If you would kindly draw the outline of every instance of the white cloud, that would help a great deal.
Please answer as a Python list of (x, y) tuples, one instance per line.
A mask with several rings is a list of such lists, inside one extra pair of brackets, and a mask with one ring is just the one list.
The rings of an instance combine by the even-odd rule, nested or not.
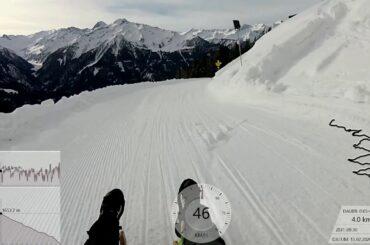
[(9, 34), (23, 34), (32, 33), (42, 30), (53, 29), (71, 26), (84, 27), (92, 27), (97, 21), (102, 20), (109, 23), (118, 18), (125, 18), (131, 21), (157, 26), (169, 29), (183, 31), (192, 28), (223, 28), (232, 26), (231, 20), (236, 18), (241, 20), (244, 23), (269, 23), (300, 11), (320, 1), (321, 0), (281, 0), (279, 1), (273, 0), (156, 0), (0, 0), (0, 34), (4, 33)]

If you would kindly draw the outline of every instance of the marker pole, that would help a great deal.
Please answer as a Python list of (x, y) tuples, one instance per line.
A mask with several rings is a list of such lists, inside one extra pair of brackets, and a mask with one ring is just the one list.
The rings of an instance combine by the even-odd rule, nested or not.
[(240, 39), (240, 34), (239, 33), (240, 29), (237, 29), (238, 39), (239, 52), (240, 56), (240, 60), (241, 66), (243, 65), (242, 60), (241, 44)]

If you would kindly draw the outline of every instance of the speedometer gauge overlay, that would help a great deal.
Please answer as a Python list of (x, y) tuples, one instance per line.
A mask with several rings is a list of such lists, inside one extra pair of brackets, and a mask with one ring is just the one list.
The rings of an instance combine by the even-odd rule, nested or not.
[(183, 237), (190, 241), (197, 243), (207, 243), (215, 240), (225, 233), (231, 221), (231, 205), (226, 195), (215, 186), (207, 184), (199, 184), (190, 186), (180, 192), (173, 204), (172, 209), (172, 218), (177, 232)]

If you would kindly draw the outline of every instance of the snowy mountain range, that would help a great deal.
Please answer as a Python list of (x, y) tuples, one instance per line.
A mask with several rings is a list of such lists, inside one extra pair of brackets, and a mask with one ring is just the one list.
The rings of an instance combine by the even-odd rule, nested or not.
[[(55, 30), (39, 32), (28, 36), (20, 35), (3, 35), (0, 39), (0, 45), (13, 51), (18, 55), (35, 65), (41, 65), (49, 55), (61, 48), (67, 47), (72, 45), (76, 47), (74, 58), (78, 58), (83, 54), (97, 48), (102, 45), (109, 46), (117, 45), (123, 39), (137, 47), (155, 52), (173, 52), (194, 47), (189, 45), (189, 41), (199, 37), (213, 44), (223, 44), (230, 45), (234, 44), (237, 39), (237, 32), (233, 29), (220, 29), (206, 30), (192, 29), (183, 33), (161, 29), (147, 25), (130, 22), (125, 19), (119, 19), (109, 25), (101, 21), (95, 24), (92, 29), (81, 29), (73, 27)], [(253, 25), (245, 25), (241, 28), (240, 35), (241, 40), (253, 40), (257, 39), (267, 32), (270, 27), (263, 24)]]
[[(0, 46), (5, 53), (11, 54), (7, 59), (14, 58), (17, 62), (3, 64), (0, 68), (0, 84), (1, 92), (8, 103), (5, 107), (0, 104), (0, 111), (10, 111), (29, 101), (9, 105), (12, 101), (16, 101), (15, 97), (19, 97), (19, 93), (8, 94), (4, 91), (18, 91), (19, 87), (17, 83), (30, 84), (28, 92), (38, 94), (39, 100), (51, 98), (57, 100), (64, 96), (69, 96), (87, 90), (92, 90), (114, 84), (134, 83), (144, 81), (157, 81), (175, 78), (176, 72), (185, 67), (189, 67), (194, 61), (202, 59), (217, 51), (221, 46), (231, 48), (236, 42), (238, 34), (232, 29), (198, 30), (193, 29), (183, 33), (161, 29), (147, 25), (130, 22), (125, 19), (119, 19), (110, 24), (99, 22), (92, 28), (81, 29), (72, 27), (55, 30), (39, 32), (31, 35), (3, 35), (0, 39)], [(258, 25), (243, 25), (239, 33), (241, 40), (254, 42), (270, 30), (270, 26), (260, 24)], [(26, 72), (23, 80), (8, 80), (9, 73), (14, 73), (14, 70), (20, 70), (16, 64), (31, 63), (34, 69)]]

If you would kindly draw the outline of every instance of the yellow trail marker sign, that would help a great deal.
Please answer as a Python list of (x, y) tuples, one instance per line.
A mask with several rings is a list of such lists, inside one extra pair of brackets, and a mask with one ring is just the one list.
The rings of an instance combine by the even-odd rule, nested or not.
[(215, 64), (218, 70), (219, 70), (222, 64), (223, 63), (219, 61), (221, 60), (217, 60)]

